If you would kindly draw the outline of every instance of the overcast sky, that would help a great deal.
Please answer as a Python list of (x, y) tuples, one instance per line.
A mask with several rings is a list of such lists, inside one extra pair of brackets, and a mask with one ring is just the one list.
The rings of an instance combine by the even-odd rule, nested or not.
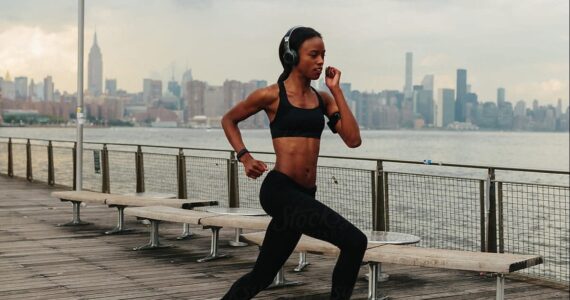
[[(212, 85), (221, 85), (226, 78), (244, 81), (263, 79), (274, 82), (281, 71), (277, 53), (277, 46), (284, 33), (293, 25), (311, 26), (322, 33), (327, 51), (325, 65), (335, 65), (343, 71), (342, 80), (352, 83), (353, 89), (366, 90), (403, 89), (405, 52), (414, 52), (414, 84), (419, 84), (425, 74), (435, 74), (435, 88), (455, 88), (456, 68), (468, 69), (468, 81), (481, 101), (496, 100), (496, 87), (506, 87), (508, 101), (539, 99), (544, 104), (554, 104), (561, 97), (567, 107), (569, 91), (569, 0), (397, 0), (371, 1), (291, 0), (285, 1), (235, 0), (86, 0), (85, 41), (86, 62), (95, 29), (103, 55), (104, 78), (117, 78), (119, 87), (133, 93), (142, 90), (142, 78), (170, 79), (173, 65), (175, 77), (179, 81), (186, 66), (191, 68), (195, 79), (203, 80)], [(76, 88), (77, 36), (77, 0), (0, 0), (0, 76), (28, 76), (37, 81), (52, 74), (57, 89), (73, 92)]]

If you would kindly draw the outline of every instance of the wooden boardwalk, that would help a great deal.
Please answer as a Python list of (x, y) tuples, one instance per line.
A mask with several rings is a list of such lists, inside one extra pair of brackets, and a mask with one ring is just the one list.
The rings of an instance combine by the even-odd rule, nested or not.
[[(235, 280), (250, 270), (257, 255), (257, 248), (252, 246), (240, 248), (229, 247), (225, 242), (221, 241), (221, 251), (232, 253), (232, 258), (197, 264), (196, 260), (209, 254), (210, 232), (199, 228), (193, 228), (197, 236), (194, 240), (176, 241), (175, 237), (181, 232), (181, 224), (166, 224), (161, 227), (161, 240), (177, 246), (173, 248), (138, 252), (131, 249), (148, 241), (148, 234), (144, 225), (131, 218), (127, 218), (127, 225), (138, 230), (130, 234), (107, 236), (101, 233), (115, 226), (116, 211), (103, 206), (90, 206), (82, 208), (82, 219), (94, 223), (87, 226), (72, 228), (54, 226), (59, 223), (67, 222), (71, 216), (71, 206), (49, 196), (54, 189), (43, 183), (30, 183), (23, 180), (0, 176), (0, 299), (219, 299)], [(455, 271), (394, 265), (386, 265), (385, 269), (391, 276), (389, 281), (381, 284), (382, 291), (394, 299), (495, 299), (495, 279), (470, 272)], [(308, 255), (311, 265), (302, 273), (292, 273), (299, 255), (293, 255), (285, 265), (286, 277), (290, 280), (303, 281), (304, 285), (261, 292), (256, 299), (327, 299), (334, 259), (315, 255)], [(569, 299), (567, 289), (536, 282), (506, 279), (506, 299)], [(363, 276), (367, 271), (367, 267), (363, 266), (352, 299), (367, 299), (367, 284)], [(222, 230), (221, 239), (226, 240), (232, 238), (233, 230)]]

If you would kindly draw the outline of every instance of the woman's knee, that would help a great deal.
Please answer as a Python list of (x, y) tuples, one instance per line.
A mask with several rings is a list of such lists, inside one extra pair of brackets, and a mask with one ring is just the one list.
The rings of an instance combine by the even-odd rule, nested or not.
[(357, 254), (362, 254), (366, 251), (368, 242), (366, 235), (361, 231), (355, 227), (349, 232), (344, 240), (343, 246), (341, 247), (341, 251), (348, 251), (353, 252)]

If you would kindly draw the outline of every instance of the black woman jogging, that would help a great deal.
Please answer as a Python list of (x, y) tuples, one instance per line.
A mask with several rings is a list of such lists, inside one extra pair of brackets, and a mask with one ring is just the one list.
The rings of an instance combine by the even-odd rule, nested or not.
[(309, 27), (293, 27), (285, 35), (279, 44), (279, 58), (284, 69), (276, 84), (254, 91), (243, 101), (237, 104), (223, 116), (222, 125), (228, 140), (237, 153), (237, 159), (243, 164), (248, 177), (256, 179), (269, 169), (263, 161), (255, 160), (245, 147), (237, 123), (262, 110), (266, 112), (270, 122), (270, 130), (276, 157), (275, 167), (266, 176), (260, 190), (260, 202), (262, 207), (272, 218), (253, 269), (234, 283), (223, 299), (250, 299), (269, 285), (295, 248), (302, 234), (332, 243), (341, 250), (332, 275), (331, 299), (350, 299), (367, 245), (367, 238), (360, 230), (336, 212), (315, 199), (317, 162), (319, 153), (321, 135), (324, 128), (326, 115), (330, 129), (339, 135), (348, 147), (355, 148), (361, 144), (359, 127), (347, 104), (339, 85), (341, 72), (332, 66), (325, 69), (325, 82), (331, 93), (314, 90), (310, 85), (311, 81), (319, 78), (323, 70), (325, 51), (324, 43), (320, 33)]

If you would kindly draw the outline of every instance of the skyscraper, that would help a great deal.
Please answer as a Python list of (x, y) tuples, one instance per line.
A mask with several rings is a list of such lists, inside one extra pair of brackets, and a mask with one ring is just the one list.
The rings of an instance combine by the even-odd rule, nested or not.
[(44, 101), (49, 102), (55, 101), (54, 100), (54, 85), (53, 80), (51, 76), (47, 76), (44, 80), (43, 89)]
[(458, 69), (457, 72), (456, 87), (456, 91), (455, 120), (461, 122), (465, 122), (465, 101), (466, 101), (465, 97), (467, 93), (467, 70), (463, 69)]
[(181, 91), (183, 99), (185, 97), (187, 90), (187, 83), (193, 80), (192, 70), (187, 68), (187, 69), (183, 74), (181, 84), (182, 91)]
[(413, 76), (412, 71), (413, 71), (412, 67), (413, 61), (413, 53), (411, 52), (407, 52), (406, 55), (405, 76), (404, 95), (405, 99), (408, 99), (412, 97), (413, 89)]
[(147, 79), (143, 79), (143, 101), (147, 106), (156, 100), (159, 100), (162, 95), (162, 81), (160, 80)]
[(95, 32), (94, 37), (94, 41), (89, 53), (88, 64), (88, 93), (94, 96), (98, 96), (102, 94), (103, 88), (103, 71), (102, 54), (97, 42), (97, 35)]
[(107, 95), (111, 95), (112, 96), (116, 95), (117, 89), (117, 80), (115, 79), (106, 79), (105, 82), (105, 91)]
[(505, 89), (501, 87), (497, 89), (497, 104), (500, 108), (504, 104), (506, 100), (505, 97)]
[(14, 82), (15, 84), (15, 96), (16, 100), (27, 100), (28, 96), (28, 78), (26, 77), (16, 77)]
[(440, 107), (441, 113), (442, 121), (441, 125), (444, 127), (451, 123), (455, 120), (455, 104), (454, 95), (455, 91), (452, 89), (447, 89), (443, 88), (445, 89), (440, 89), (441, 109)]

